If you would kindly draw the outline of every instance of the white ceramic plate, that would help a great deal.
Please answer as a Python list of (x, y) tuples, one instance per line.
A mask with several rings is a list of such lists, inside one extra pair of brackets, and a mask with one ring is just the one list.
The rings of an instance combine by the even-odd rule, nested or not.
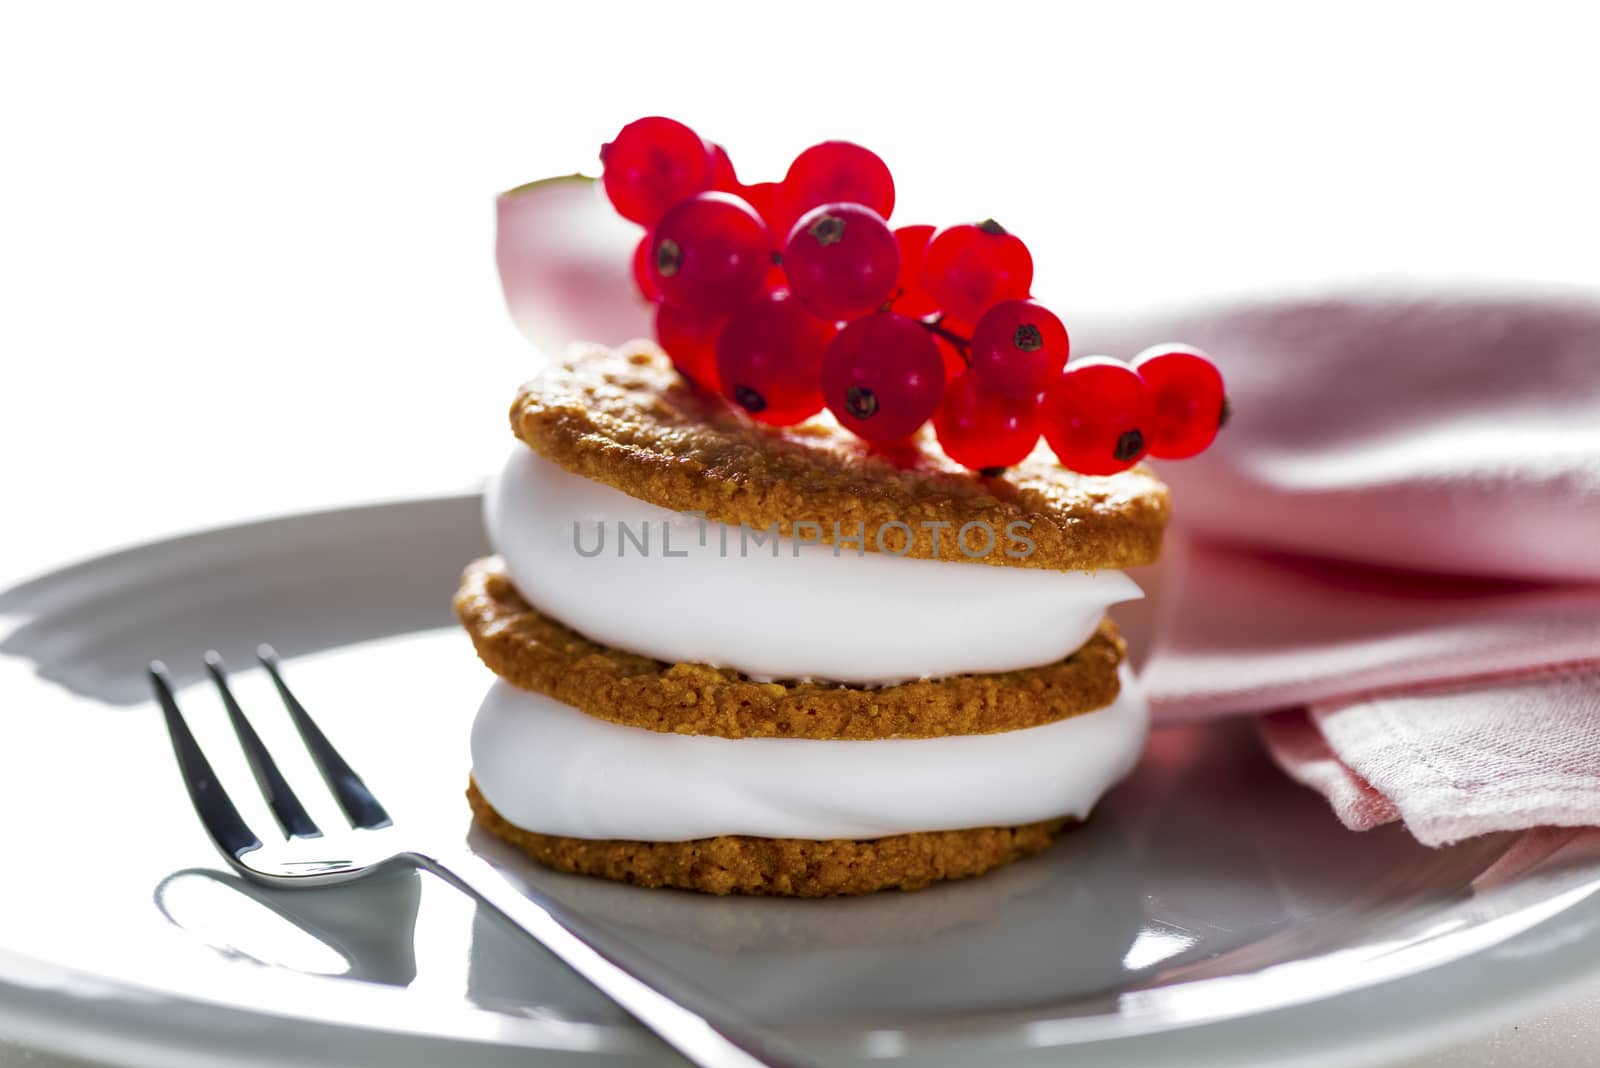
[[(236, 665), (241, 699), (305, 798), (323, 799), (260, 672), (244, 670), (255, 642), (276, 643), (295, 687), (397, 816), (465, 836), (466, 730), (488, 677), (447, 611), (459, 566), (484, 549), (476, 498), (462, 495), (299, 516), (200, 534), (86, 562), (0, 594), (0, 1030), (42, 1047), (167, 1068), (189, 1064), (524, 1065), (531, 1049), (558, 1063), (662, 1057), (661, 1048), (541, 952), (435, 880), (415, 875), (312, 893), (268, 893), (225, 874), (189, 810), (141, 670), (156, 656), (177, 671), (191, 721), (238, 798), (256, 799), (214, 696), (198, 683), (201, 652), (215, 646)], [(633, 943), (832, 1062), (908, 1058), (921, 1063), (1363, 1063), (1403, 1055), (1536, 1009), (1593, 969), (1600, 911), (1600, 852), (1589, 835), (1500, 836), (1432, 852), (1394, 828), (1358, 835), (1341, 830), (1322, 801), (1270, 768), (1245, 724), (1159, 731), (1136, 777), (1111, 795), (1091, 822), (1043, 855), (980, 879), (917, 892), (838, 901), (722, 900), (551, 875), (472, 835), (474, 845), (626, 935)], [(250, 804), (245, 818), (270, 827), (264, 806)], [(330, 826), (336, 812), (313, 803), (313, 814)]]

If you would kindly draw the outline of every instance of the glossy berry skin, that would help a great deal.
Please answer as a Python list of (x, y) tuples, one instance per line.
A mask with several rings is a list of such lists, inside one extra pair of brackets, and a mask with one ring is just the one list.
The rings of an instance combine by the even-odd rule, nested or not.
[(936, 335), (934, 339), (945, 368), (945, 378), (947, 385), (965, 373), (968, 369), (967, 360), (962, 351), (956, 344)]
[(1202, 351), (1186, 346), (1169, 344), (1149, 348), (1135, 358), (1132, 365), (1150, 389), (1154, 405), (1154, 415), (1150, 431), (1149, 454), (1162, 459), (1180, 459), (1197, 455), (1213, 442), (1224, 420), (1226, 400), (1222, 375)]
[(820, 411), (824, 402), (819, 386), (819, 367), (824, 351), (837, 332), (834, 324), (812, 316), (790, 295), (780, 292), (762, 296), (735, 312), (729, 319), (716, 346), (716, 364), (723, 395), (753, 419), (773, 425), (792, 425)]
[(760, 289), (761, 294), (769, 294), (780, 292), (790, 295), (790, 289), (787, 277), (781, 265), (774, 263), (764, 276)]
[(1035, 448), (1040, 436), (1039, 401), (1033, 396), (1020, 398), (997, 395), (986, 390), (972, 373), (959, 376), (947, 385), (944, 397), (934, 417), (934, 428), (942, 449), (949, 458), (973, 470), (1008, 467), (1020, 462)]
[(613, 206), (623, 217), (647, 227), (654, 226), (675, 203), (711, 187), (712, 179), (711, 159), (705, 142), (687, 125), (662, 117), (646, 117), (626, 125), (612, 141), (602, 147), (603, 186)]
[(721, 192), (701, 192), (671, 207), (652, 232), (647, 276), (667, 302), (698, 311), (732, 311), (756, 294), (771, 264), (770, 237), (762, 220), (742, 199)]
[(899, 247), (892, 232), (875, 211), (857, 203), (837, 203), (820, 206), (803, 215), (791, 230), (783, 252), (783, 267), (794, 296), (816, 316), (831, 320), (850, 320), (869, 314), (886, 304), (896, 289), (899, 273)]
[(1129, 468), (1144, 455), (1155, 411), (1152, 396), (1142, 377), (1128, 365), (1108, 357), (1095, 356), (1070, 363), (1045, 392), (1041, 412), (1043, 434), (1059, 461), (1070, 470), (1089, 475), (1110, 475)]
[(988, 392), (1019, 398), (1035, 398), (1062, 370), (1069, 356), (1070, 347), (1068, 334), (1060, 319), (1042, 305), (1030, 300), (1003, 301), (989, 309), (975, 326), (969, 356), (972, 371)]
[(792, 227), (792, 217), (787, 225), (783, 225), (778, 202), (782, 187), (776, 182), (765, 182), (741, 187), (739, 194), (761, 217), (767, 225), (775, 240), (782, 241)]
[[(739, 196), (756, 211), (767, 225), (769, 237), (774, 243), (772, 257), (774, 261), (781, 261), (781, 243), (788, 234), (788, 226), (780, 229), (775, 225), (777, 196), (780, 186), (776, 183), (769, 182), (740, 187)], [(780, 262), (773, 262), (768, 269), (762, 288), (767, 292), (788, 288), (787, 277)]]
[(868, 441), (883, 443), (898, 441), (915, 432), (937, 410), (945, 387), (944, 363), (929, 333), (917, 321), (892, 313), (878, 312), (851, 322), (843, 329), (824, 353), (821, 369), (822, 392), (828, 407), (845, 427)]
[(661, 303), (656, 309), (654, 323), (656, 341), (671, 359), (677, 370), (698, 387), (714, 393), (720, 391), (720, 380), (717, 373), (716, 358), (717, 341), (729, 317), (724, 313), (700, 313)]
[(632, 271), (635, 284), (640, 296), (647, 301), (654, 303), (661, 301), (661, 295), (650, 276), (648, 267), (650, 235), (646, 234), (640, 241), (636, 247), (632, 262)]
[(1031, 255), (1023, 242), (991, 220), (978, 224), (965, 224), (949, 227), (936, 233), (929, 243), (924, 257), (924, 283), (927, 291), (945, 312), (957, 318), (975, 322), (992, 306), (1003, 301), (1026, 299), (1031, 288), (1033, 272)]
[(712, 143), (709, 147), (708, 159), (710, 178), (710, 189), (742, 196), (744, 188), (739, 181), (733, 164), (725, 148), (719, 144)]
[(894, 232), (899, 251), (900, 270), (891, 310), (917, 319), (936, 313), (939, 309), (938, 303), (926, 292), (923, 277), (923, 264), (926, 248), (936, 228), (928, 225), (913, 225), (896, 228)]
[(792, 220), (819, 206), (830, 203), (849, 202), (865, 205), (885, 220), (891, 216), (895, 201), (894, 183), (888, 168), (878, 156), (862, 146), (842, 141), (829, 141), (812, 146), (799, 154), (790, 165), (782, 183), (782, 208)]

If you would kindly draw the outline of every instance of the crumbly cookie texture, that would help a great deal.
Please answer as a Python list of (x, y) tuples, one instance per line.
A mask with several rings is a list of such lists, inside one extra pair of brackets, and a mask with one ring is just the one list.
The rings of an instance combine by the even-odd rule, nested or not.
[(917, 890), (938, 881), (970, 877), (1044, 850), (1064, 827), (1077, 821), (1059, 819), (1018, 826), (904, 834), (869, 840), (806, 840), (724, 836), (680, 842), (593, 840), (539, 834), (513, 826), (489, 804), (473, 782), (466, 792), (476, 821), (490, 833), (518, 847), (534, 859), (557, 870), (605, 878), (646, 887), (673, 887), (720, 895), (737, 894), (812, 898), (870, 893), (886, 889)]
[[(884, 551), (918, 558), (1059, 570), (1123, 568), (1155, 562), (1170, 509), (1167, 489), (1144, 464), (1109, 478), (1078, 475), (1060, 466), (1043, 444), (1021, 464), (993, 477), (980, 477), (944, 457), (926, 428), (900, 450), (871, 449), (825, 413), (798, 426), (783, 429), (759, 426), (687, 384), (659, 349), (644, 341), (619, 349), (581, 345), (521, 389), (510, 411), (516, 436), (561, 467), (656, 505), (738, 525), (841, 546), (846, 551), (878, 551), (881, 531)], [(956, 537), (968, 523), (975, 523), (959, 544)]]
[(758, 683), (735, 671), (698, 664), (669, 664), (599, 645), (532, 608), (514, 587), (499, 557), (489, 557), (468, 565), (453, 604), (484, 663), (507, 683), (549, 696), (598, 718), (657, 731), (727, 737), (784, 737), (855, 740), (992, 733), (1041, 725), (1110, 706), (1120, 691), (1117, 669), (1124, 655), (1124, 643), (1109, 619), (1086, 644), (1062, 661), (1005, 673), (962, 675), (871, 689), (812, 682)]

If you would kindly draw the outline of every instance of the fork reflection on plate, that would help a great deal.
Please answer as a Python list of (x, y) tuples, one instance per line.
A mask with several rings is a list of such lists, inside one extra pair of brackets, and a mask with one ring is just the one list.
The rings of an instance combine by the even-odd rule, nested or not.
[(351, 881), (401, 865), (427, 870), (496, 911), (578, 973), (692, 1063), (710, 1068), (767, 1066), (800, 1068), (808, 1062), (776, 1037), (759, 1030), (708, 995), (608, 938), (598, 928), (535, 889), (518, 887), (491, 864), (458, 843), (425, 843), (405, 833), (327, 738), (285, 682), (276, 653), (264, 644), (257, 651), (316, 767), (351, 826), (325, 834), (301, 804), (234, 697), (220, 655), (209, 651), (204, 660), (261, 792), (283, 835), (266, 843), (247, 826), (199, 746), (178, 707), (172, 681), (163, 663), (150, 663), (149, 676), (169, 734), (188, 795), (207, 833), (231, 866), (247, 879), (272, 887), (306, 889)]

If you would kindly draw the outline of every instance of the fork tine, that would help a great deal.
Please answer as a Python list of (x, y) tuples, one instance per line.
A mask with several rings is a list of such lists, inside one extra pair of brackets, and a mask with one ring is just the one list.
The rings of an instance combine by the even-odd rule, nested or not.
[(227, 682), (225, 665), (219, 653), (213, 650), (205, 653), (204, 662), (226, 708), (228, 716), (249, 763), (259, 789), (283, 831), (291, 837), (311, 838), (320, 837), (322, 833), (287, 783), (277, 765), (237, 702)]
[(287, 686), (282, 677), (277, 655), (270, 645), (261, 645), (257, 650), (258, 658), (271, 677), (287, 709), (325, 781), (353, 826), (357, 828), (372, 829), (387, 826), (391, 823), (390, 817), (362, 780), (336, 750)]
[(175, 701), (173, 685), (165, 667), (159, 660), (149, 664), (149, 677), (158, 702), (162, 708), (169, 735), (189, 797), (206, 830), (223, 853), (236, 858), (261, 846), (261, 841), (247, 826), (232, 803), (183, 718)]

